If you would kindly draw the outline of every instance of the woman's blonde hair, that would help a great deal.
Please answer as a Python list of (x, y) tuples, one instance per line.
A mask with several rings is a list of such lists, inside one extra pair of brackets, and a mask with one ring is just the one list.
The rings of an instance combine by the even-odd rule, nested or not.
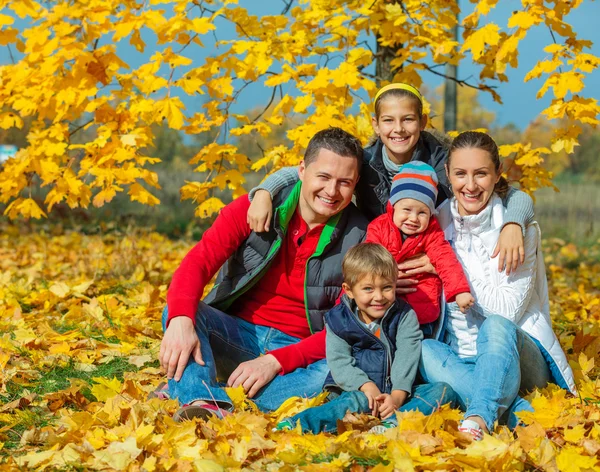
[(362, 243), (353, 247), (345, 254), (342, 264), (343, 281), (351, 287), (355, 286), (360, 280), (366, 276), (374, 277), (380, 277), (385, 280), (396, 281), (398, 271), (396, 262), (390, 252), (381, 245), (376, 243)]

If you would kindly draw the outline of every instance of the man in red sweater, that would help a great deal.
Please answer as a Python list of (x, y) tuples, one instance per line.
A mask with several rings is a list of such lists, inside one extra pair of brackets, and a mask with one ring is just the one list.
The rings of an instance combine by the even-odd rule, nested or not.
[[(299, 170), (300, 182), (285, 189), (274, 200), (274, 213), (268, 233), (253, 233), (247, 224), (248, 196), (240, 197), (222, 209), (214, 223), (186, 256), (175, 273), (167, 297), (167, 307), (163, 314), (164, 335), (159, 356), (161, 365), (167, 372), (169, 394), (180, 401), (182, 407), (175, 416), (177, 420), (214, 415), (221, 417), (233, 408), (223, 386), (242, 387), (263, 411), (274, 410), (290, 396), (311, 396), (320, 392), (327, 373), (323, 316), (335, 303), (340, 293), (342, 281), (341, 261), (346, 251), (365, 238), (367, 222), (351, 202), (362, 163), (362, 147), (357, 139), (339, 128), (329, 128), (316, 134), (309, 143)], [(220, 267), (217, 283), (204, 300), (200, 301), (205, 287)]]

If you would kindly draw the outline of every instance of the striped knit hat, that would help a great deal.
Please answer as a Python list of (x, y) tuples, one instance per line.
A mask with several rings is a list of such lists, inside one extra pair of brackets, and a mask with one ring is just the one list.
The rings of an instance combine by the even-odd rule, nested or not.
[(431, 212), (434, 213), (435, 209), (438, 192), (437, 188), (438, 180), (435, 170), (429, 165), (420, 161), (412, 161), (401, 166), (398, 173), (393, 177), (390, 195), (390, 203), (392, 206), (401, 199), (410, 198), (421, 202), (428, 206)]

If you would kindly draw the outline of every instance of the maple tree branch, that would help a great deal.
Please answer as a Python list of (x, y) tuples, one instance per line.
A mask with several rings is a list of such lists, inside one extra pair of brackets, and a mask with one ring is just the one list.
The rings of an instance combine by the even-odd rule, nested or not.
[[(424, 66), (425, 70), (429, 71), (435, 75), (442, 77), (446, 79), (450, 79), (452, 80), (461, 86), (466, 86), (478, 90), (482, 90), (479, 86), (469, 83), (465, 80), (457, 79), (459, 78), (450, 77), (443, 73), (439, 72), (432, 67), (426, 64), (416, 62), (411, 60), (407, 60), (408, 63), (413, 64), (420, 64)], [(490, 89), (494, 89), (498, 87), (497, 86), (486, 86)]]
[(12, 49), (10, 45), (11, 44), (7, 44), (7, 46), (9, 53), (10, 58), (13, 65), (15, 64), (15, 60), (13, 56)]
[(285, 0), (284, 0), (284, 4), (285, 6), (282, 12), (281, 11), (281, 15), (284, 15), (288, 13), (292, 6), (294, 2), (294, 0), (289, 0), (289, 2), (285, 2)]
[(264, 114), (269, 108), (273, 102), (276, 94), (277, 88), (278, 87), (274, 87), (273, 90), (273, 92), (269, 101), (267, 105), (259, 115), (254, 118), (251, 122), (252, 123), (256, 123), (257, 120), (264, 115)]
[(72, 131), (69, 132), (69, 138), (72, 136), (77, 132), (88, 125), (94, 122), (94, 118), (92, 118), (92, 119), (85, 123), (79, 126)]
[(397, 2), (401, 7), (402, 10), (411, 21), (415, 24), (421, 27), (423, 27), (422, 23), (414, 19), (408, 11), (403, 2), (401, 0)]
[[(554, 44), (558, 44), (558, 43), (554, 34), (554, 32), (550, 26), (548, 24), (547, 26), (549, 31), (552, 38)], [(562, 66), (559, 66), (558, 69), (561, 74), (563, 73)]]
[(176, 54), (178, 55), (182, 53), (199, 35), (200, 34), (196, 33), (188, 40), (188, 42), (182, 46), (180, 50), (175, 53)]

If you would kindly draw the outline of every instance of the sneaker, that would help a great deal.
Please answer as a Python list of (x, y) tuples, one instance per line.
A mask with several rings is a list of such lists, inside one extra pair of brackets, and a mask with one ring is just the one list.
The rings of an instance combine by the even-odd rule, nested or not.
[(170, 399), (170, 397), (168, 389), (168, 383), (166, 382), (161, 382), (157, 387), (157, 388), (149, 393), (147, 397), (148, 400), (155, 398), (161, 399), (162, 400), (166, 400)]
[(484, 433), (482, 429), (479, 424), (472, 420), (463, 420), (461, 424), (458, 429), (461, 432), (465, 433), (470, 434), (474, 441), (482, 441)]
[(381, 434), (385, 433), (389, 429), (397, 427), (397, 425), (395, 422), (391, 421), (384, 420), (380, 424), (373, 427), (369, 430), (369, 433), (376, 434)]
[(294, 426), (289, 419), (284, 419), (276, 425), (276, 427), (272, 429), (272, 432), (286, 431), (290, 431), (294, 429)]
[(214, 417), (221, 419), (231, 414), (230, 412), (221, 408), (214, 404), (203, 403), (201, 404), (188, 404), (184, 405), (174, 414), (173, 419), (178, 422), (195, 418), (199, 418), (205, 420)]

